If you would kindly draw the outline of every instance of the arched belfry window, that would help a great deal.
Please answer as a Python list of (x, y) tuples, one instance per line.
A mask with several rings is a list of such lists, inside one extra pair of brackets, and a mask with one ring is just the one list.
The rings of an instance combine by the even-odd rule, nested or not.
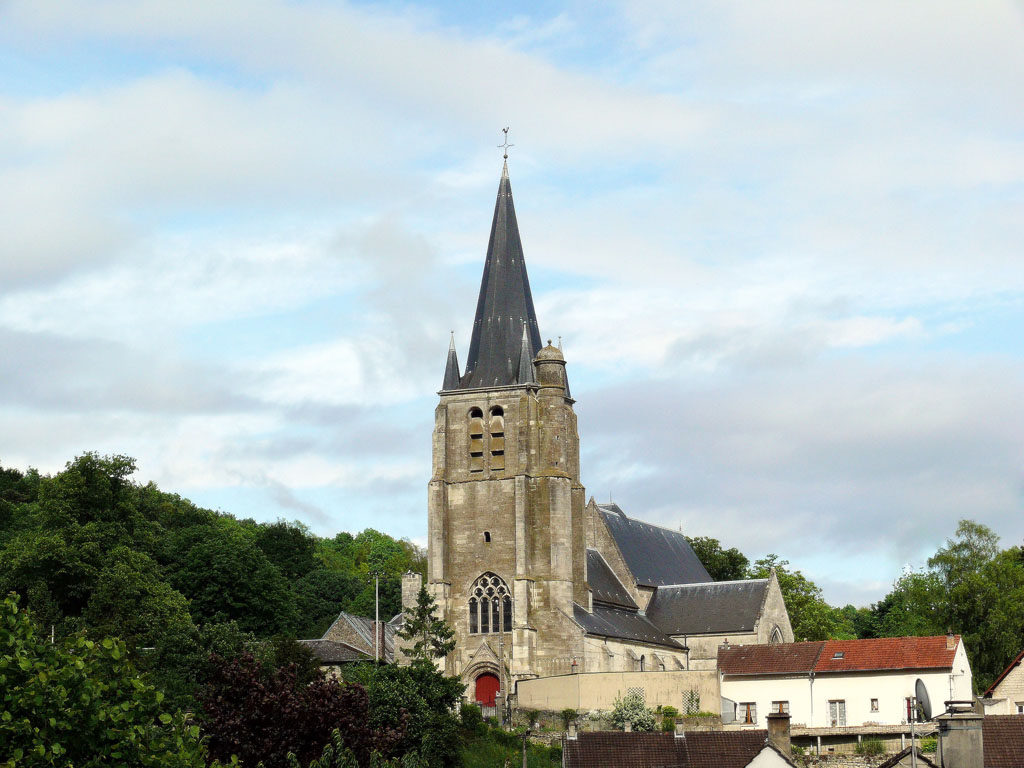
[(470, 472), (483, 472), (483, 447), (484, 425), (483, 413), (481, 409), (474, 407), (468, 413), (469, 460)]
[(489, 428), (490, 438), (489, 442), (490, 458), (490, 470), (503, 470), (505, 466), (504, 411), (499, 405), (489, 409)]
[(495, 574), (488, 572), (479, 577), (473, 585), (468, 603), (470, 633), (495, 633), (512, 631), (512, 597), (507, 584)]

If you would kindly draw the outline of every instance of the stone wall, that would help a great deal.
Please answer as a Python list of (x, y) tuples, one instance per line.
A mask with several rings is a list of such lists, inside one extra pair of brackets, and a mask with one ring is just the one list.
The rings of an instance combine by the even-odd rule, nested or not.
[(584, 673), (519, 681), (517, 685), (517, 704), (519, 708), (558, 711), (567, 707), (583, 711), (598, 710), (611, 710), (616, 699), (625, 695), (633, 689), (642, 690), (648, 706), (653, 707), (670, 705), (682, 711), (684, 707), (683, 696), (695, 689), (700, 697), (700, 709), (716, 713), (721, 707), (717, 673), (710, 671), (678, 670), (674, 671)]

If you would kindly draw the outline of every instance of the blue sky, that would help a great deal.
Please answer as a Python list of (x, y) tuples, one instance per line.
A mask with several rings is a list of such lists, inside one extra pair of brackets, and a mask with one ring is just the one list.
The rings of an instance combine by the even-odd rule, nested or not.
[(776, 551), (821, 584), (832, 602), (876, 601), (906, 565), (920, 567), (965, 516), (992, 526), (1008, 546), (1024, 539), (1024, 265), (1024, 5), (1020, 2), (631, 2), (498, 5), (236, 1), (185, 5), (168, 1), (7, 1), (0, 12), (0, 463), (52, 472), (85, 449), (134, 455), (142, 479), (242, 517), (299, 519), (321, 535), (370, 526), (423, 542), (432, 416), (451, 328), (464, 360), (500, 167), (501, 127), (510, 126), (512, 183), (543, 336), (562, 336), (578, 412), (587, 493), (615, 500), (631, 515), (737, 546), (753, 558)]

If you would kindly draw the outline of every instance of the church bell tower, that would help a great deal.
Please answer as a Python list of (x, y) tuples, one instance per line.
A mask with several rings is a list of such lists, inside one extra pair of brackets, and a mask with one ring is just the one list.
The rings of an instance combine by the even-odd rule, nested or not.
[(580, 482), (578, 429), (561, 349), (542, 344), (517, 224), (506, 160), (499, 185), (465, 371), (460, 371), (454, 340), (449, 348), (433, 433), (433, 471), (429, 485), (428, 583), (441, 611), (455, 631), (456, 649), (445, 661), (447, 672), (463, 677), (470, 697), (487, 704), (495, 689), (508, 690), (513, 679), (570, 671), (571, 660), (582, 657), (582, 635), (572, 619), (574, 602), (587, 608), (589, 596), (585, 575), (584, 489)]

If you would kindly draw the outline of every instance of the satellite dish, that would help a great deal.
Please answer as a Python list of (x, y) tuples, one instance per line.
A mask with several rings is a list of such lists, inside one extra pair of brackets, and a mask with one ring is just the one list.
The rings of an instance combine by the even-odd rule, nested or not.
[(928, 721), (932, 719), (932, 710), (930, 700), (925, 686), (922, 680), (918, 678), (915, 684), (915, 694), (917, 701), (917, 709), (920, 720), (924, 721)]

